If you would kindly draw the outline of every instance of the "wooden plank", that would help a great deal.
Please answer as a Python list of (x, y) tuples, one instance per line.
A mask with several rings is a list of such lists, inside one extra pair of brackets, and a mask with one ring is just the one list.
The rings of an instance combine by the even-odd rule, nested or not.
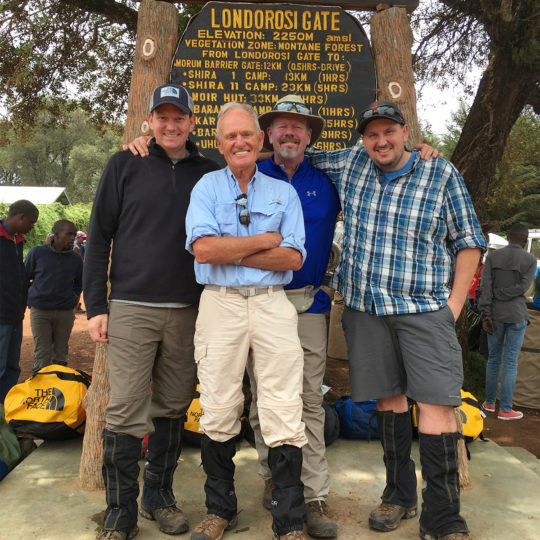
[[(348, 10), (371, 11), (376, 11), (381, 2), (354, 0), (341, 0), (336, 2), (325, 0), (297, 0), (289, 2), (283, 2), (283, 4), (292, 4), (316, 6), (318, 5), (325, 6), (336, 6)], [(401, 7), (406, 9), (410, 14), (419, 4), (419, 0), (397, 0), (393, 2), (383, 2), (390, 7)], [(190, 0), (190, 3), (199, 4), (206, 4), (208, 0)], [(245, 0), (231, 0), (227, 3), (245, 3)], [(252, 0), (253, 3), (268, 3), (268, 0)], [(174, 0), (161, 0), (170, 3), (181, 3)], [(133, 0), (137, 2), (141, 0)]]

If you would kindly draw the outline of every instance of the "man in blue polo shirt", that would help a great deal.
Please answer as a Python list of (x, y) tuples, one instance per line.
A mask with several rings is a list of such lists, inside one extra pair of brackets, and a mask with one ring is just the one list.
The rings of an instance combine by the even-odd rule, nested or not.
[[(260, 126), (265, 133), (264, 147), (274, 151), (273, 156), (258, 164), (259, 171), (288, 183), (297, 191), (301, 202), (306, 234), (305, 248), (308, 255), (302, 268), (294, 272), (292, 281), (285, 287), (286, 294), (298, 310), (298, 333), (304, 354), (303, 389), (302, 397), (303, 407), (302, 419), (306, 426), (307, 443), (303, 448), (302, 478), (307, 509), (306, 515), (307, 531), (313, 537), (331, 538), (337, 536), (337, 524), (329, 515), (326, 501), (329, 492), (330, 478), (325, 452), (323, 399), (322, 384), (326, 366), (327, 332), (325, 312), (331, 309), (331, 298), (320, 287), (325, 276), (331, 249), (334, 229), (340, 206), (336, 190), (326, 175), (309, 164), (304, 157), (305, 147), (316, 142), (324, 128), (325, 122), (321, 117), (312, 115), (310, 109), (298, 95), (287, 95), (280, 99), (272, 109), (259, 117)], [(264, 443), (259, 424), (256, 391), (250, 409), (250, 422), (254, 430), (260, 465), (260, 473), (265, 482), (263, 505), (271, 509), (272, 478), (267, 459), (268, 448)]]
[(272, 501), (273, 530), (280, 540), (303, 539), (305, 504), (301, 480), (302, 448), (306, 442), (302, 418), (302, 383), (303, 355), (297, 332), (297, 313), (282, 289), (292, 280), (292, 271), (300, 268), (305, 258), (303, 217), (299, 199), (294, 189), (286, 183), (269, 177), (257, 170), (256, 163), (264, 138), (252, 107), (244, 103), (227, 103), (220, 111), (217, 121), (217, 144), (227, 163), (227, 168), (203, 176), (193, 189), (186, 219), (186, 248), (195, 254), (195, 272), (197, 281), (205, 286), (201, 298), (194, 339), (201, 403), (204, 413), (200, 423), (204, 433), (201, 443), (201, 457), (206, 476), (205, 484), (207, 515), (194, 531), (191, 540), (216, 540), (236, 524), (237, 502), (234, 490), (234, 470), (235, 438), (240, 432), (244, 399), (242, 381), (248, 358), (256, 381), (260, 423), (265, 442), (269, 446), (268, 459), (274, 485)]

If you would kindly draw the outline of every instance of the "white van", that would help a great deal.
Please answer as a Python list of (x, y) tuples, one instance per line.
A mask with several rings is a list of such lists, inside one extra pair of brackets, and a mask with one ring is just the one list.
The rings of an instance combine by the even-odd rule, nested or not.
[(536, 258), (539, 266), (540, 264), (540, 229), (530, 229), (527, 244), (525, 248), (528, 252), (533, 254)]
[[(540, 268), (540, 229), (529, 229), (529, 234), (527, 244), (524, 249), (536, 257), (537, 261), (537, 268)], [(534, 280), (533, 283), (524, 296), (529, 297), (534, 294)]]

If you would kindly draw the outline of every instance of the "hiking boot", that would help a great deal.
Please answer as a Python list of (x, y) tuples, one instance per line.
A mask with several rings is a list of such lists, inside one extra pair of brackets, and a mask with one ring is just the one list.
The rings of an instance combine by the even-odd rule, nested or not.
[(500, 420), (518, 420), (522, 418), (523, 418), (523, 413), (512, 409), (513, 410), (507, 411), (501, 411), (500, 409), (497, 418)]
[(337, 523), (329, 515), (328, 508), (326, 502), (322, 500), (318, 500), (307, 503), (306, 508), (307, 533), (313, 537), (320, 538), (332, 538), (337, 537)]
[(419, 537), (423, 540), (470, 540), (470, 535), (466, 532), (459, 532), (449, 533), (445, 535), (439, 536), (441, 535), (433, 535), (429, 533), (424, 529), (420, 527)]
[(265, 479), (265, 483), (262, 501), (263, 507), (267, 509), (267, 510), (271, 510), (272, 493), (273, 487), (274, 489), (273, 483), (271, 478), (266, 480)]
[(494, 413), (495, 411), (495, 404), (489, 404), (486, 402), (485, 401), (482, 405), (482, 409), (486, 412)]
[(207, 514), (202, 522), (196, 526), (191, 536), (191, 540), (220, 540), (222, 537), (224, 532), (237, 526), (237, 518), (236, 516), (229, 521), (214, 514)]
[(305, 535), (304, 537), (303, 531), (297, 530), (293, 531), (291, 531), (283, 535), (279, 535), (275, 534), (274, 537), (275, 540), (305, 540)]
[(182, 511), (176, 505), (152, 510), (148, 510), (141, 505), (139, 513), (144, 518), (157, 521), (159, 530), (170, 535), (174, 535), (188, 532), (189, 526), (187, 518)]
[(399, 505), (382, 502), (376, 509), (371, 512), (369, 519), (369, 526), (373, 529), (386, 532), (397, 529), (402, 519), (409, 519), (415, 517), (417, 514), (417, 506), (407, 507), (399, 506)]
[(136, 526), (129, 531), (130, 532), (115, 530), (109, 530), (101, 529), (95, 540), (130, 540), (136, 536), (140, 529)]

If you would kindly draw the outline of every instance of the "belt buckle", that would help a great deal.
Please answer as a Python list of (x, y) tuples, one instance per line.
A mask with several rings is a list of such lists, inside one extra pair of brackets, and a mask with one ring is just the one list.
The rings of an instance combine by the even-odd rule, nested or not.
[(249, 288), (244, 288), (240, 289), (241, 294), (245, 297), (249, 297), (257, 295), (256, 294), (256, 287), (251, 287)]

